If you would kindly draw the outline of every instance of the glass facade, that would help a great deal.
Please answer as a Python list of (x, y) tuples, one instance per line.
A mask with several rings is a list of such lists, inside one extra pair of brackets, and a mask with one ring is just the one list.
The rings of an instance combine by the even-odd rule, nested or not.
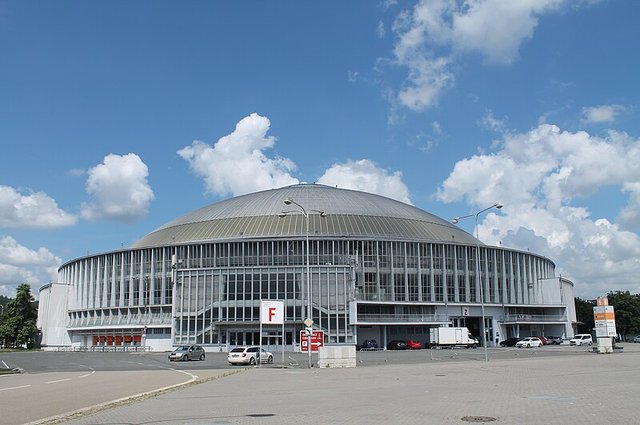
[[(449, 322), (448, 312), (442, 318), (438, 307), (454, 305), (479, 305), (481, 292), (487, 305), (526, 306), (538, 303), (532, 294), (532, 287), (542, 280), (554, 277), (554, 263), (542, 256), (502, 248), (481, 246), (476, 269), (476, 246), (471, 245), (389, 240), (311, 238), (309, 243), (310, 299), (306, 293), (307, 263), (306, 241), (302, 238), (247, 240), (179, 245), (117, 251), (78, 259), (63, 265), (59, 271), (62, 281), (70, 285), (70, 294), (67, 327), (73, 332), (92, 331), (94, 335), (129, 328), (132, 333), (149, 332), (170, 336), (173, 344), (194, 343), (211, 346), (257, 339), (260, 300), (284, 300), (286, 308), (285, 328), (287, 345), (296, 343), (309, 304), (315, 327), (325, 331), (328, 343), (355, 343), (358, 323), (365, 317), (385, 321), (403, 319), (409, 325), (415, 322)], [(552, 300), (557, 306), (562, 300)]]

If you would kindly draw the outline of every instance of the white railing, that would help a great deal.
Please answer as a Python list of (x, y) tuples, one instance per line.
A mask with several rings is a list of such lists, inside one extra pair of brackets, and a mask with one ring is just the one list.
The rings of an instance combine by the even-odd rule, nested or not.
[(508, 315), (504, 315), (500, 321), (509, 322), (566, 322), (566, 315), (542, 315), (520, 314), (510, 314)]
[(438, 323), (449, 322), (448, 316), (443, 314), (361, 314), (363, 313), (357, 315), (357, 323), (432, 323)]

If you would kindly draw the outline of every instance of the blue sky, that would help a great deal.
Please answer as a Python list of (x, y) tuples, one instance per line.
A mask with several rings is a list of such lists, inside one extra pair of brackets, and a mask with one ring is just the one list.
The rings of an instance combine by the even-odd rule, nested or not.
[[(640, 107), (638, 42), (640, 2), (606, 0), (505, 2), (500, 0), (434, 1), (415, 2), (375, 1), (83, 2), (0, 1), (0, 238), (0, 294), (13, 296), (18, 283), (28, 282), (36, 289), (55, 278), (57, 266), (74, 258), (124, 247), (177, 216), (231, 196), (301, 182), (316, 182), (382, 194), (411, 204), (447, 219), (502, 202), (504, 209), (481, 216), (480, 237), (484, 242), (540, 253), (556, 261), (557, 273), (574, 281), (578, 297), (591, 298), (615, 289), (640, 293)], [(473, 219), (459, 224), (473, 233)]]

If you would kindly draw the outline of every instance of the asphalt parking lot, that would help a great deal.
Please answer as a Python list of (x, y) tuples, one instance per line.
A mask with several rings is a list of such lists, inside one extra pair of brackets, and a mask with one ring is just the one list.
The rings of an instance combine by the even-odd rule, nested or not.
[[(605, 355), (593, 354), (588, 347), (555, 346), (538, 349), (490, 348), (487, 363), (482, 349), (359, 352), (356, 369), (306, 369), (306, 354), (286, 353), (284, 368), (278, 353), (275, 365), (262, 365), (259, 369), (227, 366), (225, 353), (208, 353), (205, 362), (167, 362), (166, 353), (0, 353), (0, 361), (25, 369), (27, 373), (0, 377), (0, 402), (3, 406), (0, 424), (69, 422), (81, 424), (118, 423), (208, 424), (263, 423), (464, 423), (461, 415), (494, 418), (500, 423), (569, 423), (596, 422), (600, 412), (606, 414), (604, 424), (616, 416), (618, 423), (637, 423), (629, 409), (615, 409), (618, 403), (634, 404), (640, 389), (640, 346), (626, 343), (620, 353)], [(73, 410), (82, 412), (68, 417)]]
[[(195, 370), (224, 369), (229, 368), (226, 353), (207, 353), (205, 361), (170, 362), (167, 357), (168, 353), (151, 353), (147, 352), (133, 353), (115, 352), (111, 353), (95, 352), (58, 352), (27, 351), (0, 353), (0, 367), (19, 368), (30, 374), (52, 372), (127, 371), (161, 370), (170, 368)], [(426, 361), (484, 360), (484, 350), (480, 348), (474, 349), (456, 348), (446, 349), (403, 350), (402, 351), (382, 350), (358, 351), (357, 356), (358, 366), (368, 366), (386, 364), (410, 364)], [(510, 347), (492, 347), (487, 350), (490, 359), (522, 358), (531, 356), (542, 357), (564, 356), (590, 352), (591, 347), (585, 346), (579, 347), (564, 345), (556, 345), (537, 348), (521, 349)], [(274, 364), (261, 367), (296, 367), (305, 368), (308, 363), (307, 353), (284, 352), (284, 362), (281, 352), (274, 351)], [(313, 360), (317, 360), (316, 353)]]

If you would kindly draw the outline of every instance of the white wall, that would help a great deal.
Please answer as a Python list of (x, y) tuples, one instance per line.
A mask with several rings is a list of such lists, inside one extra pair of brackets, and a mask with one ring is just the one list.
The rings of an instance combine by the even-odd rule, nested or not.
[(39, 294), (39, 301), (37, 325), (42, 334), (41, 344), (46, 347), (69, 346), (71, 342), (66, 326), (67, 312), (67, 304), (69, 285), (58, 283), (50, 283), (41, 288)]

